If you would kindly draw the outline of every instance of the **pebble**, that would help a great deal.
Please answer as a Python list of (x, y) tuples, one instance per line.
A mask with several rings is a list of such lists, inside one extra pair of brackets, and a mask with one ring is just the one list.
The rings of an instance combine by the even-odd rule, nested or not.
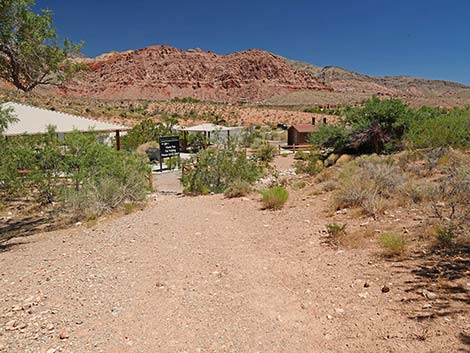
[(425, 289), (422, 292), (422, 294), (426, 299), (431, 300), (437, 299), (437, 295), (436, 294)]
[(387, 286), (383, 286), (381, 290), (383, 292), (381, 293), (386, 293), (390, 292), (390, 288)]
[(64, 330), (65, 331), (61, 331), (59, 335), (59, 338), (62, 340), (68, 339), (69, 337), (69, 336), (68, 332)]

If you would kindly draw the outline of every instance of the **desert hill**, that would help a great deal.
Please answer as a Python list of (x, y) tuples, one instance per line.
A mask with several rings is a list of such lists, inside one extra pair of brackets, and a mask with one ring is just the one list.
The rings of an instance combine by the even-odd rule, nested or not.
[(104, 54), (94, 58), (77, 58), (86, 65), (86, 70), (59, 89), (58, 94), (72, 96), (111, 99), (148, 99), (157, 100), (178, 97), (192, 97), (208, 101), (231, 102), (260, 102), (275, 104), (337, 104), (358, 102), (372, 95), (402, 98), (412, 102), (421, 102), (432, 105), (457, 105), (470, 103), (470, 88), (458, 83), (401, 76), (375, 77), (353, 72), (346, 69), (332, 66), (322, 67), (287, 59), (265, 51), (254, 49), (224, 55), (198, 49), (190, 50), (182, 50), (168, 46), (153, 46), (142, 49)]

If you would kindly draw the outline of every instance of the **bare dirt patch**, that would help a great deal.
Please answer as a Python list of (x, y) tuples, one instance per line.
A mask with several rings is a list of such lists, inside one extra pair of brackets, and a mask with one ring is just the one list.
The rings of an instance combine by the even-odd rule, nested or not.
[[(0, 348), (4, 352), (89, 351), (116, 352), (164, 351), (239, 352), (263, 351), (276, 352), (405, 352), (454, 352), (468, 348), (468, 316), (461, 312), (420, 320), (413, 318), (413, 313), (423, 307), (422, 295), (411, 286), (417, 275), (401, 262), (385, 261), (375, 257), (372, 250), (338, 250), (322, 244), (327, 220), (324, 215), (325, 202), (324, 195), (310, 196), (293, 191), (287, 206), (281, 212), (261, 211), (258, 196), (229, 200), (220, 196), (198, 197), (156, 196), (146, 209), (111, 221), (105, 220), (94, 226), (84, 226), (8, 242), (0, 255), (1, 292), (0, 317)], [(382, 292), (384, 285), (390, 288), (389, 292)]]

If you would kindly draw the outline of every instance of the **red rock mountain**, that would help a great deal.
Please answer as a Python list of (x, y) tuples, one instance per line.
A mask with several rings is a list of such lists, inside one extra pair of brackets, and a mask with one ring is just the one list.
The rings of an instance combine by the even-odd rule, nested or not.
[(226, 101), (260, 101), (277, 94), (289, 93), (300, 90), (333, 90), (317, 80), (311, 73), (296, 69), (284, 59), (260, 50), (250, 50), (227, 55), (220, 55), (209, 52), (197, 50), (184, 51), (167, 46), (155, 46), (143, 49), (121, 53), (107, 54), (97, 58), (84, 60), (89, 69), (67, 84), (62, 92), (68, 95), (89, 96), (101, 98), (130, 99), (144, 98), (149, 99), (163, 99), (175, 97), (196, 97), (203, 100)]
[(226, 55), (221, 55), (206, 51), (196, 50), (181, 50), (168, 46), (154, 46), (138, 50), (116, 53), (105, 54), (93, 59), (78, 59), (87, 65), (88, 69), (60, 88), (60, 94), (112, 99), (166, 99), (176, 97), (193, 97), (205, 100), (232, 102), (259, 102), (275, 96), (284, 96), (301, 91), (313, 93), (313, 97), (327, 96), (334, 100), (341, 96), (353, 94), (390, 96), (406, 98), (421, 97), (449, 97), (463, 95), (470, 96), (470, 88), (457, 83), (405, 77), (376, 77), (359, 74), (338, 67), (322, 67), (294, 61), (260, 50), (249, 50)]

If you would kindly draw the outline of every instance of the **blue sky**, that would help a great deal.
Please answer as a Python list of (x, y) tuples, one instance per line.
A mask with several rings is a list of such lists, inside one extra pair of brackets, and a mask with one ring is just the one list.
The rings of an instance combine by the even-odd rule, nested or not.
[(136, 49), (155, 44), (168, 44), (182, 49), (197, 48), (222, 53), (228, 53), (245, 49), (256, 48), (267, 50), (286, 57), (323, 66), (333, 65), (372, 75), (409, 75), (429, 78), (450, 80), (470, 84), (470, 0), (329, 0), (325, 1), (309, 0), (272, 1), (262, 0), (240, 0), (236, 1), (194, 0), (163, 1), (93, 0), (68, 1), (60, 0), (36, 0), (38, 8), (48, 7), (55, 12), (55, 24), (60, 34), (76, 41), (85, 40), (83, 52), (88, 56), (95, 56), (104, 52)]

